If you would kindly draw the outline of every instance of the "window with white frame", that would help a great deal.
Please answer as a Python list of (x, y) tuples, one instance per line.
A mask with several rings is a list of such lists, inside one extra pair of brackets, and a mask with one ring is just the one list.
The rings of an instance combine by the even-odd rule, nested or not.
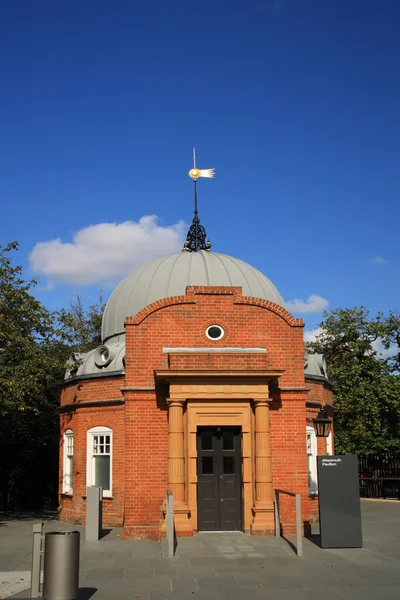
[(103, 496), (107, 497), (112, 497), (112, 429), (98, 426), (90, 429), (87, 433), (87, 486), (95, 485), (103, 487)]
[(330, 431), (328, 436), (326, 439), (326, 454), (329, 455), (333, 455), (333, 450), (332, 435), (332, 431)]
[(318, 492), (317, 473), (317, 441), (315, 431), (313, 427), (307, 426), (306, 431), (307, 448), (308, 470), (308, 486), (310, 494), (315, 494)]
[(67, 494), (73, 494), (73, 462), (74, 440), (74, 434), (71, 429), (67, 429), (64, 433), (64, 449), (63, 472), (63, 492)]

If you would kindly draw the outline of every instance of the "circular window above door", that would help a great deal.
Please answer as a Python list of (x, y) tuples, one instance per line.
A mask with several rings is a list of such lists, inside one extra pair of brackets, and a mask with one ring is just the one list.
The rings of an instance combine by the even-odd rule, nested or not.
[(206, 330), (206, 334), (208, 338), (214, 341), (221, 340), (224, 336), (224, 330), (221, 326), (217, 325), (210, 325)]

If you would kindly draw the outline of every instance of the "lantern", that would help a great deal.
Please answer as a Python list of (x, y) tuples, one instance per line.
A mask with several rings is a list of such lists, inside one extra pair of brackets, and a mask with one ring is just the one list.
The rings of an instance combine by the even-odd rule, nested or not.
[(330, 432), (332, 421), (329, 419), (325, 409), (322, 407), (317, 416), (313, 421), (314, 429), (315, 429), (316, 437), (328, 437)]

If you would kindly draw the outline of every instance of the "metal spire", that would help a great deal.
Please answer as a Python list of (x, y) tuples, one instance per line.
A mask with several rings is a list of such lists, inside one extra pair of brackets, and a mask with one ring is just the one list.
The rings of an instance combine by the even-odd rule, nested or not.
[(211, 244), (207, 237), (206, 229), (201, 224), (198, 215), (197, 190), (197, 181), (199, 177), (213, 178), (215, 173), (215, 169), (197, 169), (196, 160), (196, 152), (194, 147), (193, 150), (193, 163), (194, 167), (189, 172), (189, 176), (193, 179), (194, 185), (194, 217), (188, 232), (187, 237), (182, 251), (193, 252), (197, 252), (201, 250), (211, 251)]

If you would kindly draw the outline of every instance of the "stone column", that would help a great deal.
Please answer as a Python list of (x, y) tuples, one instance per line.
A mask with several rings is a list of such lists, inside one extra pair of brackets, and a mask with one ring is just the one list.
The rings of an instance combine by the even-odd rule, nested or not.
[(269, 405), (270, 399), (254, 399), (255, 413), (255, 500), (253, 509), (254, 515), (254, 520), (252, 526), (252, 533), (257, 534), (272, 533), (274, 530), (274, 508), (273, 499), (272, 476), (271, 448), (270, 431)]
[(169, 412), (168, 415), (168, 487), (174, 496), (174, 501), (177, 505), (185, 501), (185, 482), (184, 445), (183, 400), (168, 399)]
[(169, 398), (167, 401), (169, 409), (168, 416), (168, 488), (172, 493), (174, 497), (174, 506), (175, 528), (177, 534), (182, 533), (187, 535), (190, 529), (188, 520), (189, 512), (186, 501), (185, 488), (185, 462), (184, 439), (184, 432), (183, 409), (185, 400)]

